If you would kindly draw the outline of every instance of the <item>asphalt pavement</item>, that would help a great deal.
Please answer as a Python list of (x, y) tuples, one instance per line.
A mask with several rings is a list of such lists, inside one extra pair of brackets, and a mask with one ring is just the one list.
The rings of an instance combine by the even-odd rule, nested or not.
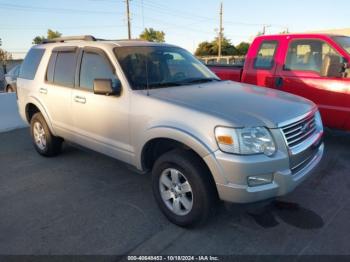
[(217, 214), (206, 226), (191, 230), (179, 228), (167, 221), (158, 208), (153, 198), (149, 175), (139, 174), (120, 162), (100, 154), (69, 145), (65, 146), (63, 154), (54, 158), (44, 158), (38, 155), (33, 148), (29, 134), (29, 130), (27, 128), (0, 134), (0, 254), (15, 255), (90, 255), (128, 255), (132, 254), (147, 255), (200, 255), (205, 254), (228, 255), (350, 255), (350, 135), (331, 133), (326, 136), (326, 154), (320, 166), (309, 179), (289, 195), (264, 206), (247, 206), (228, 204), (222, 204)]

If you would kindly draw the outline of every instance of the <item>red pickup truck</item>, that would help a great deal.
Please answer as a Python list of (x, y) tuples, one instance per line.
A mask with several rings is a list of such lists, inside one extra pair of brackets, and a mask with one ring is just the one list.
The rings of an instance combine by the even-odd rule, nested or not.
[(311, 100), (317, 104), (320, 110), (325, 125), (330, 128), (350, 131), (350, 37), (333, 35), (315, 34), (289, 34), (287, 35), (281, 35), (261, 36), (256, 38), (249, 49), (244, 66), (228, 66), (208, 65), (212, 71), (216, 73), (221, 79), (241, 82), (281, 90), (301, 96)]

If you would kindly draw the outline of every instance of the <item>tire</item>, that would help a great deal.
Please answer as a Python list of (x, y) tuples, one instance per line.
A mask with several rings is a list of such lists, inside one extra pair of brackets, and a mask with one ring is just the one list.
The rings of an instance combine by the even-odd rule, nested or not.
[(6, 92), (9, 93), (13, 93), (14, 91), (13, 87), (12, 86), (8, 86), (6, 89)]
[[(161, 210), (168, 219), (173, 223), (182, 227), (189, 227), (204, 224), (208, 219), (210, 215), (215, 213), (216, 204), (218, 199), (215, 184), (208, 170), (203, 163), (200, 158), (190, 151), (180, 150), (176, 150), (163, 154), (155, 163), (152, 172), (152, 187), (155, 198)], [(176, 176), (180, 187), (176, 186), (171, 182), (176, 182)]]
[(50, 157), (58, 155), (61, 151), (62, 147), (63, 139), (58, 137), (53, 136), (42, 114), (40, 112), (33, 115), (31, 122), (31, 134), (34, 146), (37, 152), (41, 155), (46, 157)]

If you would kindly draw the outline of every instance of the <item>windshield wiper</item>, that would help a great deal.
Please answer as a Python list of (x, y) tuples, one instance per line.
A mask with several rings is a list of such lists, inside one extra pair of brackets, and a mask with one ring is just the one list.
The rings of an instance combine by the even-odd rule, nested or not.
[(164, 87), (179, 86), (182, 84), (178, 82), (161, 82), (159, 83), (155, 83), (149, 84), (149, 88), (159, 88)]
[[(157, 88), (162, 88), (187, 85), (198, 83), (203, 83), (217, 81), (221, 81), (220, 79), (214, 78), (190, 78), (192, 79), (187, 79), (183, 81), (171, 82), (165, 82), (153, 83), (149, 84), (148, 88), (152, 89)], [(147, 87), (148, 86), (143, 86), (143, 89), (146, 89)]]
[(221, 81), (220, 79), (216, 78), (191, 78), (193, 79), (188, 79), (180, 82), (181, 84), (185, 84), (185, 85), (189, 84), (204, 83), (216, 81)]

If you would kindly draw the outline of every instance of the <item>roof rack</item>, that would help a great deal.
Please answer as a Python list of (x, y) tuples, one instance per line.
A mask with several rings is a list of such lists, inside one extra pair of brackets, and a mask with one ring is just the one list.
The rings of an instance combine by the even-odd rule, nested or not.
[(70, 36), (62, 37), (51, 39), (44, 39), (42, 42), (42, 44), (55, 43), (61, 43), (69, 41), (146, 41), (148, 40), (136, 39), (120, 39), (116, 40), (98, 39), (91, 35), (82, 35), (80, 36)]
[(145, 42), (149, 42), (149, 40), (139, 39), (118, 39), (114, 40), (104, 40), (107, 41), (136, 41)]
[(42, 44), (53, 43), (65, 42), (70, 41), (97, 41), (97, 39), (91, 35), (83, 35), (81, 36), (72, 36), (62, 37), (51, 39), (44, 39), (42, 42)]

